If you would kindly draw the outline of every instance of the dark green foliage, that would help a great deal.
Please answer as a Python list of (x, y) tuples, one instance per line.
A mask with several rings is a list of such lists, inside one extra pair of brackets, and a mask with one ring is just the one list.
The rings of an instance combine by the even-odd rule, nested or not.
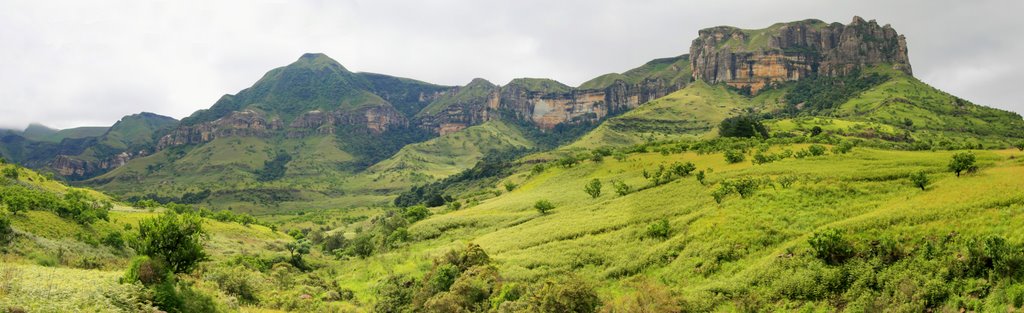
[(311, 244), (309, 240), (305, 239), (299, 239), (292, 242), (286, 243), (285, 247), (289, 252), (290, 256), (289, 263), (296, 268), (302, 270), (308, 270), (309, 268), (306, 264), (302, 256), (310, 252)]
[(575, 156), (570, 155), (561, 158), (557, 162), (558, 165), (564, 168), (570, 168), (578, 164), (580, 160), (575, 157)]
[(1024, 141), (1017, 141), (1013, 146), (1021, 151), (1024, 151)]
[(0, 190), (0, 203), (5, 204), (8, 211), (17, 216), (19, 212), (23, 212), (33, 208), (36, 204), (33, 194), (38, 192), (16, 185), (2, 187)]
[(625, 183), (620, 180), (613, 180), (612, 183), (614, 189), (619, 196), (623, 196), (627, 195), (632, 192), (632, 187)]
[(926, 188), (930, 183), (930, 179), (927, 174), (923, 171), (919, 171), (910, 175), (910, 180), (914, 185), (922, 190), (926, 190)]
[(402, 215), (409, 223), (413, 223), (424, 219), (430, 215), (430, 213), (425, 206), (420, 205), (416, 206), (407, 207), (402, 209)]
[(816, 144), (813, 144), (807, 148), (808, 153), (812, 156), (820, 156), (825, 154), (826, 150), (824, 146)]
[(832, 148), (832, 153), (835, 154), (845, 154), (851, 151), (855, 145), (853, 142), (844, 140)]
[(970, 152), (961, 152), (953, 155), (952, 159), (948, 165), (949, 170), (955, 172), (958, 178), (962, 172), (970, 173), (976, 171), (978, 168), (976, 164), (976, 158), (974, 154)]
[(536, 312), (553, 313), (587, 313), (596, 312), (601, 305), (601, 301), (593, 287), (589, 284), (576, 277), (570, 277), (557, 281), (550, 281), (546, 283), (538, 290), (534, 292), (534, 296), (532, 309), (536, 309)]
[(886, 76), (873, 73), (862, 76), (858, 70), (849, 75), (840, 77), (814, 76), (804, 78), (792, 83), (793, 88), (784, 96), (787, 104), (786, 112), (793, 114), (804, 112), (815, 115), (826, 115), (833, 111), (836, 107), (862, 92), (880, 84), (890, 79)]
[(131, 245), (139, 254), (148, 256), (166, 263), (174, 273), (188, 273), (201, 261), (206, 260), (207, 256), (203, 248), (203, 240), (208, 236), (202, 227), (202, 219), (196, 214), (177, 214), (172, 211), (167, 211), (156, 217), (145, 219), (139, 222), (138, 233), (137, 237), (132, 240)]
[(827, 229), (823, 231), (814, 233), (808, 241), (816, 257), (827, 263), (832, 265), (841, 264), (854, 255), (853, 245), (845, 239), (842, 231), (835, 229)]
[(5, 177), (13, 180), (17, 180), (19, 177), (19, 172), (17, 167), (5, 167), (2, 172), (4, 178)]
[(647, 226), (647, 236), (651, 238), (656, 238), (663, 239), (668, 238), (671, 232), (669, 221), (664, 218)]
[(125, 241), (123, 236), (121, 232), (117, 231), (113, 231), (104, 236), (101, 240), (101, 243), (110, 247), (120, 250), (125, 247)]
[(706, 180), (706, 175), (704, 170), (700, 170), (696, 175), (696, 177), (697, 181), (703, 185), (706, 183), (705, 178)]
[(778, 178), (777, 181), (782, 188), (790, 188), (798, 179), (796, 176), (792, 175), (786, 175)]
[(373, 308), (373, 312), (380, 313), (398, 313), (407, 312), (407, 308), (411, 305), (417, 282), (415, 279), (399, 275), (391, 275), (380, 281), (375, 289), (377, 300)]
[(739, 194), (742, 198), (746, 198), (752, 195), (764, 184), (769, 184), (772, 182), (750, 177), (742, 177), (742, 178), (723, 181), (721, 182), (716, 190), (711, 193), (717, 203), (721, 203), (725, 197), (733, 193)]
[(685, 164), (677, 162), (674, 162), (671, 167), (672, 173), (680, 177), (684, 177), (689, 176), (695, 169), (696, 171), (696, 166), (691, 162), (686, 162)]
[(125, 274), (120, 280), (121, 283), (127, 283), (140, 282), (146, 286), (150, 286), (161, 283), (168, 278), (169, 270), (163, 262), (143, 255), (133, 258)]
[(594, 178), (584, 187), (584, 191), (588, 194), (593, 198), (597, 198), (601, 195), (602, 189), (602, 184), (599, 179)]
[(426, 204), (431, 207), (439, 206), (451, 201), (451, 197), (444, 194), (447, 189), (468, 185), (472, 185), (482, 180), (492, 179), (510, 174), (515, 167), (515, 159), (529, 151), (524, 149), (514, 149), (502, 151), (495, 151), (488, 154), (472, 168), (446, 178), (440, 181), (425, 185), (412, 187), (409, 191), (399, 194), (394, 201), (395, 206), (404, 207), (421, 204)]
[(768, 138), (769, 134), (767, 129), (761, 122), (759, 117), (752, 115), (742, 115), (723, 119), (719, 126), (719, 134), (723, 137), (751, 137)]
[(274, 159), (264, 162), (263, 169), (259, 171), (257, 179), (264, 182), (277, 180), (285, 175), (287, 163), (291, 161), (292, 157), (288, 153), (283, 150), (279, 150)]
[(823, 131), (823, 129), (819, 126), (815, 125), (817, 126), (812, 127), (811, 132), (811, 136), (814, 137), (820, 135)]
[(546, 214), (550, 211), (554, 209), (554, 205), (549, 202), (550, 201), (544, 200), (538, 200), (534, 205), (534, 209), (535, 209), (542, 214)]
[(254, 271), (243, 266), (219, 267), (206, 275), (206, 279), (216, 282), (219, 288), (226, 293), (239, 299), (241, 303), (250, 304), (255, 304), (259, 302), (258, 294), (261, 289), (258, 282), (252, 278), (257, 274)]
[(414, 143), (426, 141), (434, 137), (433, 133), (415, 126), (391, 128), (379, 134), (373, 133), (359, 125), (339, 125), (336, 131), (337, 134), (345, 134), (345, 136), (338, 136), (339, 143), (344, 150), (357, 158), (352, 170), (360, 170), (370, 166), (393, 155), (404, 146)]
[(371, 256), (374, 253), (375, 249), (372, 235), (365, 233), (356, 236), (352, 241), (348, 248), (347, 254), (348, 254), (364, 258)]
[(519, 186), (511, 181), (506, 181), (503, 185), (506, 191), (510, 192), (514, 190), (514, 189)]
[(78, 190), (70, 190), (64, 196), (63, 202), (57, 207), (56, 212), (59, 216), (72, 219), (81, 224), (88, 224), (98, 220), (108, 220), (108, 213), (112, 206), (111, 202), (103, 201), (104, 202), (97, 201), (88, 196), (84, 191)]
[(744, 151), (736, 150), (727, 150), (724, 154), (726, 161), (731, 164), (738, 163), (744, 161), (746, 155), (742, 152)]
[(9, 217), (5, 214), (0, 213), (0, 243), (6, 243), (13, 234), (13, 230), (11, 227), (11, 222)]

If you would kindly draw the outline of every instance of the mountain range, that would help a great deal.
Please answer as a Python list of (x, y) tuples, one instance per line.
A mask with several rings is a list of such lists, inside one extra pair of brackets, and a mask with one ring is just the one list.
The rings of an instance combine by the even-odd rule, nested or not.
[[(843, 119), (860, 126), (841, 130), (855, 136), (929, 145), (1009, 145), (1009, 138), (1022, 138), (1022, 118), (1015, 113), (979, 106), (933, 88), (913, 77), (906, 40), (891, 27), (856, 17), (848, 24), (807, 20), (776, 24), (764, 29), (748, 30), (725, 26), (702, 29), (687, 54), (655, 60), (625, 72), (604, 74), (574, 87), (546, 78), (517, 78), (501, 86), (477, 77), (463, 86), (446, 86), (382, 74), (353, 72), (324, 54), (307, 53), (291, 64), (271, 70), (247, 89), (222, 97), (208, 109), (198, 111), (180, 121), (150, 113), (127, 116), (109, 128), (97, 127), (55, 130), (34, 123), (23, 131), (5, 131), (0, 153), (9, 160), (127, 198), (152, 198), (181, 201), (183, 196), (203, 193), (210, 197), (199, 200), (217, 207), (237, 207), (252, 210), (283, 205), (294, 207), (346, 206), (357, 203), (387, 203), (397, 192), (441, 179), (471, 167), (487, 155), (517, 150), (532, 151), (628, 145), (662, 139), (714, 136), (719, 123), (727, 117), (756, 114), (768, 117), (773, 133), (792, 128), (792, 118), (814, 116)], [(822, 86), (848, 86), (822, 92)]]

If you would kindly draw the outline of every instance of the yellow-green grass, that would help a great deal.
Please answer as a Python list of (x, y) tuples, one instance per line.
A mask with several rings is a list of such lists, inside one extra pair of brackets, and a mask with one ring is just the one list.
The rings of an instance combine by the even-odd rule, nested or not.
[[(412, 236), (425, 239), (405, 249), (354, 262), (356, 267), (398, 272), (429, 266), (430, 256), (457, 242), (470, 241), (480, 244), (496, 261), (506, 279), (529, 281), (574, 272), (598, 284), (606, 298), (620, 293), (629, 277), (641, 275), (669, 285), (686, 296), (698, 296), (709, 290), (747, 285), (786, 251), (806, 251), (808, 234), (831, 226), (849, 230), (858, 237), (884, 233), (905, 240), (955, 231), (965, 234), (1000, 234), (1015, 242), (1024, 241), (1024, 236), (1014, 230), (1024, 227), (1024, 195), (1024, 180), (1018, 179), (1024, 168), (1016, 151), (977, 151), (982, 171), (958, 178), (944, 169), (953, 152), (907, 152), (857, 148), (849, 154), (783, 160), (762, 165), (748, 163), (726, 164), (722, 154), (634, 154), (622, 162), (607, 158), (602, 163), (587, 161), (572, 169), (552, 168), (530, 178), (515, 190), (463, 210), (433, 216), (410, 227)], [(696, 163), (698, 169), (709, 170), (707, 187), (691, 177), (623, 196), (616, 195), (608, 182), (617, 178), (637, 188), (647, 183), (640, 173), (675, 161)], [(718, 205), (710, 194), (720, 181), (743, 177), (776, 178), (792, 174), (800, 179), (791, 188), (764, 187), (747, 199), (732, 194)], [(647, 225), (662, 218), (668, 219), (673, 232), (668, 240), (651, 239), (644, 236)], [(913, 186), (905, 176), (920, 169), (928, 172), (935, 182), (924, 191)], [(594, 177), (604, 182), (604, 193), (594, 200), (582, 190), (585, 183)], [(531, 208), (540, 199), (550, 200), (557, 207), (545, 216)], [(339, 278), (357, 285), (374, 277), (371, 273), (358, 273)], [(803, 145), (774, 148), (798, 150)]]
[(0, 308), (9, 309), (19, 308), (27, 312), (131, 312), (154, 311), (153, 307), (140, 303), (140, 299), (144, 294), (142, 286), (137, 284), (120, 284), (117, 279), (123, 276), (123, 272), (46, 267), (20, 264), (0, 263)]
[(729, 91), (723, 86), (711, 86), (701, 81), (697, 81), (680, 90), (666, 96), (641, 105), (635, 109), (610, 119), (603, 123), (594, 130), (567, 147), (570, 148), (594, 148), (608, 145), (623, 146), (652, 141), (705, 138), (716, 136), (715, 130), (720, 121), (728, 117), (740, 114), (754, 102), (749, 99)]

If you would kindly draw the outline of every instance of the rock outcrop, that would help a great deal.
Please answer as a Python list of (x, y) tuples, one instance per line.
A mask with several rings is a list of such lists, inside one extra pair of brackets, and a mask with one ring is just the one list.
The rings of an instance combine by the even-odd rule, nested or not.
[(890, 25), (880, 26), (874, 21), (865, 21), (859, 17), (855, 17), (848, 26), (839, 23), (827, 24), (818, 20), (810, 20), (778, 24), (762, 30), (746, 30), (725, 26), (710, 28), (699, 31), (699, 37), (693, 41), (690, 50), (690, 59), (693, 77), (711, 83), (723, 82), (737, 88), (749, 88), (755, 93), (769, 84), (800, 79), (812, 75), (841, 76), (866, 66), (888, 64), (899, 70), (912, 74), (904, 36), (897, 33)]
[(260, 137), (269, 136), (271, 131), (283, 128), (282, 122), (276, 118), (269, 119), (262, 113), (251, 110), (233, 112), (229, 115), (211, 122), (188, 126), (181, 126), (160, 138), (157, 144), (157, 150), (162, 150), (168, 147), (212, 141), (217, 138), (233, 136), (253, 136)]
[(133, 152), (125, 151), (99, 161), (87, 160), (66, 155), (57, 155), (51, 163), (49, 167), (58, 174), (64, 177), (74, 179), (91, 177), (95, 175), (124, 165), (129, 161), (135, 158), (148, 155), (145, 150)]

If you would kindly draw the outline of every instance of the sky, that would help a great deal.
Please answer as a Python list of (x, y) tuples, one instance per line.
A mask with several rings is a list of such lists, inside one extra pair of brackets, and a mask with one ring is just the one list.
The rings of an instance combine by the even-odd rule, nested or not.
[(1019, 90), (1024, 83), (1024, 45), (1024, 0), (951, 1), (947, 0), (773, 0), (769, 1), (553, 0), (486, 1), (482, 0), (257, 1), (181, 0), (169, 1), (125, 0), (93, 1), (1, 0), (0, 4), (0, 128), (22, 129), (32, 121), (58, 128), (111, 125), (123, 116), (144, 111), (180, 118), (212, 105), (220, 96), (248, 88), (268, 70), (289, 64), (306, 52), (323, 52), (353, 71), (382, 73), (446, 85), (464, 85), (477, 76), (501, 85), (516, 77), (548, 77), (574, 86), (604, 73), (626, 71), (652, 59), (686, 54), (699, 29), (721, 25), (760, 29), (776, 22), (813, 18), (847, 24), (856, 15), (890, 25), (906, 36), (914, 75), (933, 86), (976, 103), (1024, 113), (1024, 100)]

